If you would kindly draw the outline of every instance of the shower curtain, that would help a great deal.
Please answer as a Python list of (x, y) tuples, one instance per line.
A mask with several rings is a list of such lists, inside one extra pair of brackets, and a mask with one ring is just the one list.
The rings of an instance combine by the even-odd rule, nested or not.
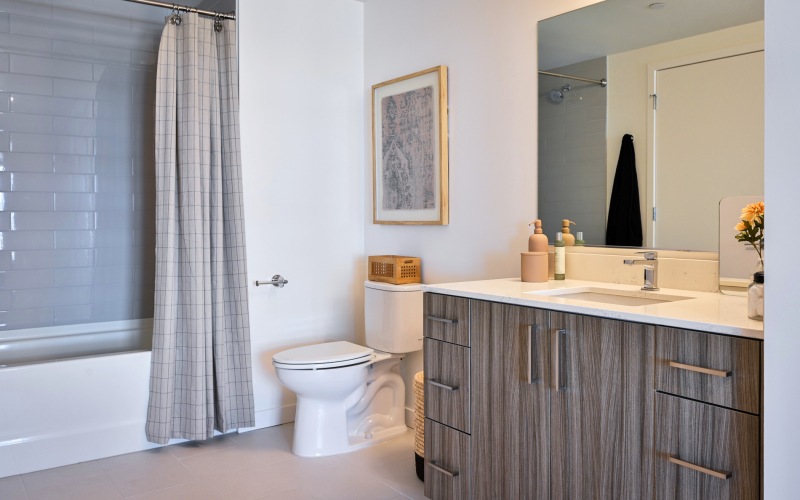
[(157, 219), (154, 330), (146, 436), (149, 441), (165, 445), (172, 437), (196, 440), (211, 438), (215, 432), (255, 426), (250, 350), (238, 112), (238, 70), (235, 21), (204, 18), (192, 13), (170, 16), (164, 28), (159, 49), (157, 73), (156, 128)]

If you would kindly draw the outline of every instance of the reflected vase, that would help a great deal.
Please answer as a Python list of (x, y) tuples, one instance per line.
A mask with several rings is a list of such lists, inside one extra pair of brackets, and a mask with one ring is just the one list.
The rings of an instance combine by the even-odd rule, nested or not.
[(763, 321), (764, 311), (764, 264), (763, 257), (759, 257), (754, 268), (752, 276), (752, 280), (747, 289), (747, 310), (748, 318), (755, 320)]

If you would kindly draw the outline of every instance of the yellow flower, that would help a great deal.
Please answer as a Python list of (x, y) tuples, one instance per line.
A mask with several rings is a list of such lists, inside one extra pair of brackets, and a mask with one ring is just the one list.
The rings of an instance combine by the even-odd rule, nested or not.
[(752, 222), (757, 218), (763, 218), (764, 212), (764, 203), (762, 200), (761, 202), (749, 204), (743, 208), (740, 217), (743, 221)]
[(735, 238), (737, 241), (750, 243), (758, 254), (759, 259), (763, 259), (764, 231), (765, 216), (764, 213), (764, 202), (761, 201), (756, 203), (748, 204), (741, 210), (740, 221), (734, 228), (737, 232)]

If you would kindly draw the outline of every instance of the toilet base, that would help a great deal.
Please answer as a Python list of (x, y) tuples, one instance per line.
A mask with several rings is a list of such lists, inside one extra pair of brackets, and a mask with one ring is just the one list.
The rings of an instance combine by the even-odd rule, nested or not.
[(361, 386), (339, 404), (306, 398), (298, 395), (292, 453), (304, 457), (321, 457), (351, 452), (381, 443), (404, 435), (408, 430), (405, 424), (405, 388), (402, 378), (398, 372), (399, 357), (387, 357), (382, 362), (370, 365), (370, 372), (367, 377), (368, 382)]

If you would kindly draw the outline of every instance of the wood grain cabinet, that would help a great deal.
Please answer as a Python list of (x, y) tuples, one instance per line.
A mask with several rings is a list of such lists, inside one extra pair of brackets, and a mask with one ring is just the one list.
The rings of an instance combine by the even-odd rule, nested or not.
[(466, 298), (426, 293), (424, 359), (425, 381), (425, 495), (433, 499), (748, 499), (760, 496), (761, 433), (761, 341), (587, 316)]
[(643, 499), (652, 497), (652, 435), (654, 415), (653, 364), (652, 354), (654, 330), (653, 326), (579, 315), (551, 312), (550, 317), (554, 363), (551, 387), (551, 437), (551, 499)]
[(550, 360), (551, 356), (547, 311), (474, 300), (471, 307), (473, 395), (471, 399), (473, 419), (472, 430), (472, 479), (474, 499), (548, 498), (550, 481)]
[(424, 297), (424, 360), (423, 365), (425, 380), (425, 480), (424, 491), (427, 498), (460, 500), (472, 498), (471, 485), (471, 402), (470, 299), (427, 293)]
[(761, 494), (761, 377), (762, 341), (680, 329), (657, 327), (656, 332), (656, 404), (655, 449), (656, 499), (758, 499)]

